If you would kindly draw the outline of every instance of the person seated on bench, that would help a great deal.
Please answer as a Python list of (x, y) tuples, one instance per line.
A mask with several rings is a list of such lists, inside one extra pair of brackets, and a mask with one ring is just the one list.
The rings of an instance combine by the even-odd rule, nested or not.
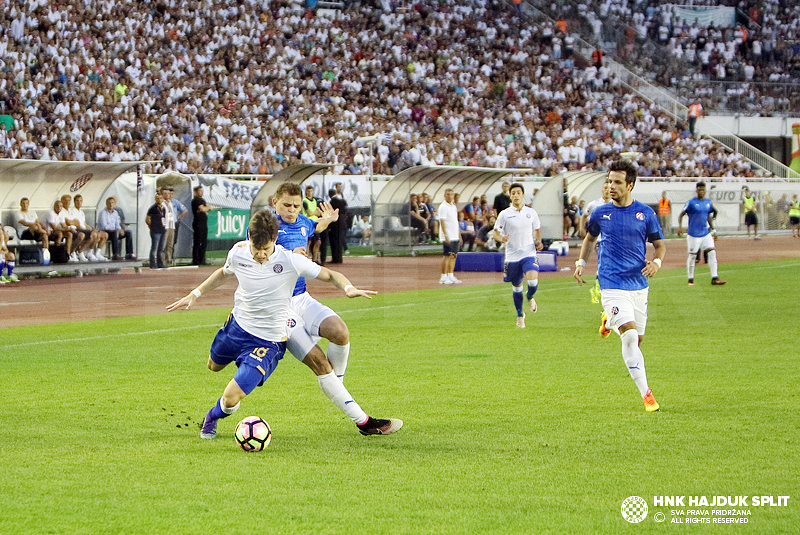
[(77, 232), (72, 230), (66, 222), (66, 213), (63, 208), (61, 200), (54, 201), (54, 208), (49, 212), (45, 221), (46, 227), (49, 232), (49, 239), (53, 244), (58, 246), (63, 245), (68, 256), (68, 262), (79, 262), (76, 252), (71, 253), (73, 241)]
[(116, 208), (116, 199), (112, 196), (106, 199), (106, 208), (100, 211), (97, 222), (97, 229), (107, 233), (112, 245), (113, 260), (118, 261), (122, 259), (120, 253), (120, 239), (125, 239), (126, 243), (126, 260), (135, 260), (136, 258), (133, 252), (133, 244), (131, 231), (122, 227), (121, 218)]
[(496, 221), (495, 215), (489, 214), (486, 224), (481, 227), (476, 234), (475, 239), (476, 250), (479, 252), (496, 252), (499, 250), (496, 243), (492, 232)]
[(418, 202), (418, 196), (413, 193), (410, 196), (409, 206), (410, 222), (410, 226), (418, 230), (419, 236), (419, 241), (422, 242), (428, 240), (428, 231), (430, 215), (426, 204)]
[(110, 261), (101, 253), (108, 240), (108, 233), (94, 229), (86, 224), (86, 216), (82, 209), (83, 197), (79, 194), (74, 197), (74, 206), (68, 210), (68, 221), (71, 219), (77, 222), (77, 229), (84, 234), (84, 246), (82, 249), (85, 253), (89, 261), (96, 261), (103, 262)]
[(462, 211), (458, 211), (458, 218), (459, 230), (462, 242), (460, 249), (463, 252), (464, 247), (468, 247), (467, 251), (472, 251), (475, 243), (475, 235), (473, 222), (467, 219), (465, 213)]
[(360, 217), (355, 217), (352, 229), (354, 237), (359, 239), (359, 245), (370, 245), (372, 230), (368, 215), (365, 214)]
[[(0, 284), (19, 282), (19, 279), (17, 275), (13, 273), (15, 265), (15, 254), (8, 249), (9, 235), (0, 227)], [(7, 271), (7, 276), (2, 274), (5, 268)]]
[(16, 212), (15, 216), (17, 235), (20, 240), (30, 240), (41, 241), (43, 250), (46, 251), (49, 249), (49, 233), (43, 224), (38, 220), (38, 216), (34, 210), (29, 210), (29, 199), (25, 197), (20, 200), (20, 205), (21, 209)]
[(61, 196), (62, 209), (64, 213), (65, 223), (69, 228), (73, 235), (72, 249), (68, 252), (71, 258), (75, 258), (82, 262), (89, 262), (88, 257), (83, 253), (83, 249), (88, 245), (89, 234), (85, 234), (78, 226), (77, 221), (72, 217), (70, 212), (72, 199), (70, 195), (66, 194)]

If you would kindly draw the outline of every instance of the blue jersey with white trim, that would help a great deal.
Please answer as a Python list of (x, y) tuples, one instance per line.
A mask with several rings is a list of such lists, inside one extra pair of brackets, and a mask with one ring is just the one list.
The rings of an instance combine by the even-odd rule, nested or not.
[[(308, 241), (311, 235), (315, 232), (316, 222), (299, 213), (295, 223), (288, 223), (282, 220), (280, 216), (276, 216), (279, 223), (279, 227), (277, 244), (292, 252), (296, 247), (308, 247)], [(304, 277), (299, 277), (294, 289), (293, 296), (301, 294), (306, 291), (306, 282)]]
[(709, 214), (716, 211), (711, 201), (706, 198), (701, 200), (696, 197), (687, 202), (683, 210), (688, 216), (688, 227), (687, 232), (689, 236), (696, 237), (702, 237), (710, 233), (708, 221)]
[(648, 206), (638, 201), (634, 200), (630, 206), (620, 207), (611, 202), (602, 205), (595, 208), (586, 227), (587, 231), (594, 236), (602, 234), (603, 240), (599, 243), (598, 258), (598, 278), (601, 289), (641, 290), (648, 287), (647, 277), (640, 272), (646, 266), (646, 241), (652, 242), (664, 238), (655, 212)]

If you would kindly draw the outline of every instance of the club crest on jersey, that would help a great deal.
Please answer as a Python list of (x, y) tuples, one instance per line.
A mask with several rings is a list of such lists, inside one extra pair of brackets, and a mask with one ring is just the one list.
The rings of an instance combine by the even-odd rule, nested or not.
[(297, 324), (296, 320), (292, 318), (289, 318), (287, 321), (287, 326), (290, 328), (292, 328), (296, 326)]
[(307, 236), (307, 231), (305, 227), (301, 227), (300, 231), (302, 236), (305, 237)]
[(637, 212), (635, 216), (637, 220), (643, 221), (645, 218), (643, 213), (641, 212)]
[(532, 217), (531, 214), (526, 214), (526, 217), (529, 219)]
[(611, 310), (612, 315), (617, 315), (619, 311), (618, 307), (614, 306)]
[(283, 269), (283, 267), (281, 264), (277, 264), (273, 266), (273, 271), (276, 273), (282, 273)]

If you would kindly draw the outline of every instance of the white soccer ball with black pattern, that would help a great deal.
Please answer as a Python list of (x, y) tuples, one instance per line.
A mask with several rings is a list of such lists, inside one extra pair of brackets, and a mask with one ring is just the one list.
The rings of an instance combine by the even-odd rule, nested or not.
[(251, 452), (256, 452), (261, 451), (269, 445), (272, 435), (270, 426), (266, 421), (257, 416), (249, 416), (240, 421), (237, 425), (235, 432), (235, 438), (237, 443), (244, 451)]

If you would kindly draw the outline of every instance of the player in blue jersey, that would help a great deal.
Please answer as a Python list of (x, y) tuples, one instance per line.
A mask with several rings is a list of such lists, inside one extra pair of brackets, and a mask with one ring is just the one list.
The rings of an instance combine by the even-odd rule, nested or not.
[[(643, 399), (646, 411), (657, 411), (659, 407), (648, 385), (643, 355), (639, 347), (644, 336), (647, 320), (648, 292), (648, 279), (658, 272), (666, 252), (664, 238), (655, 213), (650, 207), (632, 198), (631, 193), (636, 181), (636, 169), (631, 162), (624, 160), (613, 163), (609, 169), (608, 180), (612, 202), (594, 208), (586, 227), (587, 233), (583, 242), (574, 275), (579, 284), (584, 283), (582, 276), (584, 267), (595, 242), (601, 233), (603, 237), (598, 250), (598, 278), (601, 290), (601, 301), (607, 317), (607, 326), (619, 334), (622, 342), (622, 355), (629, 372)], [(646, 258), (646, 245), (649, 240), (654, 245), (655, 253), (652, 261)]]
[(536, 251), (543, 249), (539, 217), (535, 210), (524, 205), (524, 189), (522, 184), (514, 183), (510, 187), (511, 206), (500, 212), (493, 230), (495, 240), (506, 244), (504, 282), (512, 282), (512, 295), (517, 314), (516, 327), (525, 328), (525, 315), (523, 311), (523, 280), (527, 280), (527, 298), (529, 302), (529, 310), (534, 314), (537, 310), (537, 303), (533, 296), (538, 288), (539, 265), (536, 256)]
[[(369, 297), (376, 292), (356, 289), (344, 275), (317, 265), (303, 255), (296, 254), (276, 244), (278, 233), (278, 222), (272, 214), (265, 211), (256, 213), (251, 219), (248, 234), (249, 240), (237, 243), (228, 254), (225, 265), (216, 271), (186, 296), (168, 306), (167, 310), (189, 309), (200, 296), (224, 284), (234, 275), (238, 283), (235, 295), (235, 304), (230, 316), (213, 341), (207, 367), (216, 373), (235, 361), (238, 370), (212, 409), (206, 415), (200, 436), (207, 439), (216, 438), (217, 421), (232, 414), (239, 408), (242, 399), (263, 383), (271, 375), (286, 350), (286, 328), (291, 305), (291, 297), (298, 277), (313, 277), (333, 284), (344, 291), (348, 297)], [(359, 409), (361, 417), (356, 423), (361, 434), (389, 434), (403, 427), (400, 420), (375, 420)], [(357, 406), (339, 379), (331, 373), (323, 388), (329, 396), (336, 399), (337, 406), (348, 407)]]
[(695, 265), (699, 251), (706, 255), (712, 278), (711, 285), (723, 285), (727, 282), (718, 278), (718, 265), (715, 248), (714, 236), (716, 232), (714, 228), (714, 216), (717, 212), (710, 199), (705, 198), (706, 184), (699, 181), (696, 185), (696, 197), (688, 201), (679, 215), (679, 221), (678, 236), (683, 233), (682, 222), (684, 215), (688, 215), (687, 243), (688, 249), (687, 266), (688, 286), (694, 286)]
[[(333, 310), (317, 301), (307, 292), (305, 279), (300, 276), (294, 288), (288, 323), (288, 335), (287, 348), (292, 355), (311, 369), (316, 375), (323, 393), (356, 424), (363, 421), (364, 413), (349, 393), (344, 398), (338, 394), (339, 389), (331, 389), (329, 385), (337, 383), (342, 385), (350, 353), (349, 331), (346, 324)], [(338, 210), (333, 209), (330, 203), (319, 204), (320, 216), (316, 222), (301, 214), (303, 204), (300, 187), (295, 184), (285, 183), (280, 185), (273, 199), (273, 203), (279, 223), (278, 245), (299, 254), (305, 255), (309, 237), (315, 232), (319, 233), (325, 230), (329, 224), (338, 218)], [(384, 435), (398, 430), (393, 427), (392, 420), (375, 420), (383, 423), (376, 428)], [(317, 343), (322, 338), (329, 340), (327, 356)]]

